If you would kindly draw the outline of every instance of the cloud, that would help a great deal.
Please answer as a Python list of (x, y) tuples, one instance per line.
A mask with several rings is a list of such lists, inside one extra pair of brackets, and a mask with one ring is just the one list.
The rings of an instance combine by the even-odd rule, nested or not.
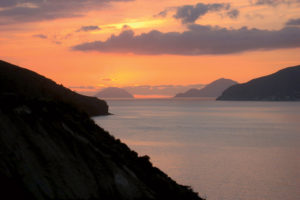
[(240, 12), (240, 11), (236, 9), (232, 9), (234, 10), (231, 10), (227, 12), (227, 16), (233, 19), (235, 19), (239, 16)]
[(63, 43), (60, 41), (53, 41), (53, 43), (57, 45), (61, 45)]
[(287, 26), (300, 26), (300, 18), (296, 19), (291, 19), (287, 22), (286, 23)]
[(96, 41), (87, 43), (83, 43), (73, 47), (72, 50), (83, 51), (90, 51), (122, 53), (129, 53), (149, 55), (167, 54), (184, 55), (224, 54), (229, 54), (257, 50), (267, 50), (285, 48), (293, 48), (300, 47), (300, 27), (285, 27), (279, 30), (270, 30), (250, 29), (246, 27), (238, 29), (230, 29), (217, 27), (197, 25), (193, 24), (188, 26), (189, 30), (181, 33), (179, 32), (171, 32), (163, 33), (156, 30), (136, 36), (132, 30), (123, 31), (120, 35), (113, 35), (105, 41)]
[(85, 32), (94, 31), (98, 31), (102, 29), (98, 26), (81, 26), (83, 27), (79, 27), (81, 28), (76, 31), (77, 32)]
[(123, 24), (122, 30), (127, 30), (132, 28), (129, 26), (130, 25), (125, 24), (124, 26)]
[(264, 5), (273, 6), (277, 6), (281, 4), (287, 4), (300, 3), (300, 0), (255, 0), (257, 1), (252, 2), (254, 1), (251, 1), (252, 4), (257, 5)]
[(76, 92), (81, 94), (83, 95), (90, 96), (94, 96), (95, 94), (99, 89), (98, 87), (92, 86), (69, 86), (70, 89), (76, 91)]
[(207, 4), (199, 3), (194, 6), (192, 5), (188, 5), (182, 6), (177, 8), (176, 15), (175, 13), (174, 18), (181, 20), (183, 24), (188, 23), (193, 23), (199, 18), (202, 16), (203, 16), (210, 12), (215, 12), (223, 10), (227, 10), (230, 9), (230, 4), (217, 4), (219, 3), (211, 4)]
[(158, 85), (154, 86), (148, 85), (135, 86), (131, 86), (123, 87), (123, 89), (124, 89), (131, 93), (135, 95), (156, 95), (173, 96), (178, 93), (184, 92), (192, 88), (195, 88), (200, 89), (204, 87), (204, 84), (195, 84), (191, 85)]
[(156, 17), (166, 17), (169, 12), (177, 9), (177, 7), (171, 7), (167, 8), (164, 10), (153, 16)]
[(166, 17), (169, 11), (167, 9), (162, 11), (161, 12), (154, 16), (155, 17)]
[(42, 34), (37, 34), (32, 36), (38, 38), (43, 39), (47, 39), (48, 37), (46, 35)]
[(286, 0), (257, 0), (255, 3), (255, 5), (267, 5), (276, 6), (280, 4), (283, 4), (289, 2)]
[(17, 1), (15, 0), (1, 0), (0, 3), (0, 7), (4, 8), (16, 5), (17, 3)]
[[(194, 84), (190, 85), (149, 85), (131, 86), (121, 87), (132, 94), (137, 95), (147, 95), (145, 96), (151, 95), (170, 96), (174, 96), (175, 94), (184, 92), (192, 88), (196, 88), (199, 89), (203, 88), (206, 84)], [(90, 96), (94, 96), (98, 91), (108, 87), (110, 87), (109, 86), (102, 86), (69, 86), (70, 89), (74, 90), (79, 93), (82, 94)]]
[(175, 15), (174, 13), (173, 17), (179, 20), (184, 24), (193, 23), (200, 18), (205, 15), (212, 12), (228, 11), (224, 14), (232, 18), (237, 18), (240, 12), (236, 9), (231, 9), (231, 5), (227, 3), (219, 3), (209, 4), (199, 3), (195, 5), (187, 5), (176, 7), (167, 8), (156, 15), (154, 16), (157, 17), (166, 17), (168, 13), (169, 12), (175, 10)]
[(90, 89), (88, 90), (96, 89), (96, 87), (92, 86), (71, 86), (68, 88), (75, 89)]
[(27, 22), (33, 22), (38, 21), (55, 19), (59, 18), (72, 17), (84, 15), (84, 12), (90, 10), (95, 10), (100, 8), (113, 1), (132, 1), (130, 0), (70, 0), (0, 0), (0, 24), (20, 23)]

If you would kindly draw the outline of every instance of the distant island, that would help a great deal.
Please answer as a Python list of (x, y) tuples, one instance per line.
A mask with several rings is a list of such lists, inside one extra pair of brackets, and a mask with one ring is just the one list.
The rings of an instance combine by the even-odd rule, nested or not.
[[(108, 107), (104, 101), (79, 95), (32, 71), (1, 61), (0, 66), (0, 171), (1, 196), (5, 199), (32, 200), (94, 200), (98, 199), (109, 200), (162, 200), (166, 199), (179, 200), (203, 200), (189, 187), (178, 184), (159, 169), (153, 166), (148, 156), (140, 156), (135, 152), (129, 149), (127, 145), (116, 139), (94, 122), (90, 117), (96, 113), (108, 113)], [(94, 113), (89, 109), (95, 109)]]
[(115, 87), (108, 87), (110, 88), (106, 88), (95, 94), (97, 95), (94, 96), (101, 98), (107, 99), (112, 98), (123, 98), (130, 99), (134, 98), (134, 96), (124, 89)]
[(12, 95), (16, 95), (16, 94), (24, 96), (34, 99), (36, 98), (45, 100), (50, 99), (64, 102), (68, 104), (72, 105), (85, 112), (90, 116), (103, 115), (108, 115), (108, 106), (106, 102), (97, 98), (93, 97), (84, 96), (72, 91), (69, 89), (57, 84), (53, 81), (45, 77), (27, 69), (19, 67), (15, 65), (0, 60), (0, 90), (2, 94)]
[(215, 81), (214, 81), (203, 88), (201, 89), (191, 89), (184, 93), (180, 93), (175, 96), (175, 98), (186, 98), (205, 97), (211, 97), (216, 98), (221, 95), (224, 90), (233, 85), (237, 84), (238, 83), (230, 79), (226, 79), (222, 78)]
[(281, 70), (273, 74), (266, 76), (254, 79), (246, 83), (236, 85), (232, 86), (223, 92), (221, 96), (216, 99), (219, 100), (241, 100), (264, 101), (300, 101), (300, 65), (297, 66), (289, 67)]

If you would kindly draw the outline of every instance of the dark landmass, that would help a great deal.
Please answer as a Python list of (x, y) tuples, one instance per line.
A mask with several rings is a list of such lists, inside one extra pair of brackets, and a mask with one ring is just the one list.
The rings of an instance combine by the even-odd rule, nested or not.
[(289, 67), (281, 70), (273, 74), (266, 76), (254, 79), (246, 83), (235, 85), (227, 89), (223, 93), (217, 100), (240, 100), (263, 101), (300, 101), (300, 64), (299, 66)]
[(26, 96), (26, 98), (35, 99), (53, 100), (62, 101), (66, 103), (71, 104), (81, 110), (85, 112), (90, 116), (103, 115), (108, 115), (108, 106), (106, 102), (95, 97), (90, 97), (78, 94), (74, 92), (69, 89), (57, 84), (53, 81), (45, 77), (34, 72), (8, 63), (0, 60), (0, 93), (13, 94), (17, 94), (22, 96)]
[(134, 98), (133, 95), (128, 92), (124, 89), (119, 88), (115, 87), (108, 87), (110, 88), (106, 88), (97, 93), (95, 96), (101, 98), (105, 98), (103, 99), (108, 98)]
[[(168, 199), (177, 200), (200, 200), (201, 198), (187, 186), (183, 186), (178, 184), (157, 168), (153, 167), (148, 156), (139, 157), (136, 152), (132, 151), (123, 143), (116, 139), (107, 132), (95, 124), (84, 110), (60, 98), (49, 98), (49, 93), (53, 93), (53, 88), (41, 87), (35, 74), (20, 68), (24, 72), (22, 76), (18, 73), (5, 73), (11, 76), (5, 79), (1, 74), (0, 110), (0, 183), (1, 187), (0, 194), (1, 199), (36, 200), (144, 200), (164, 200)], [(28, 88), (21, 85), (21, 81), (11, 81), (19, 76), (24, 77), (21, 79), (35, 84), (24, 83)], [(25, 79), (26, 73), (33, 77)], [(2, 66), (0, 71), (5, 72)], [(46, 83), (51, 80), (45, 79)], [(4, 86), (9, 88), (3, 90)], [(14, 71), (18, 69), (13, 67)]]
[(184, 93), (180, 93), (175, 96), (175, 98), (186, 98), (205, 97), (215, 97), (215, 98), (221, 95), (224, 90), (233, 85), (237, 84), (237, 82), (233, 81), (233, 80), (221, 78), (209, 84), (203, 88), (201, 89), (191, 89)]

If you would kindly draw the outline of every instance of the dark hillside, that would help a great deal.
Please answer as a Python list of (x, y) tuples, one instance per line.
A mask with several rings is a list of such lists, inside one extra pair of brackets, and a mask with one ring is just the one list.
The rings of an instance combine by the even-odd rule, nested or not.
[(223, 92), (223, 94), (217, 100), (244, 100), (267, 101), (300, 101), (300, 66), (295, 66), (293, 67), (289, 67), (281, 70), (273, 74), (266, 76), (254, 79), (246, 83), (234, 85)]
[(16, 94), (24, 96), (27, 98), (36, 99), (45, 99), (61, 101), (71, 104), (81, 110), (85, 112), (91, 116), (102, 115), (108, 115), (108, 107), (105, 101), (98, 99), (94, 97), (90, 97), (78, 94), (74, 92), (69, 89), (57, 84), (53, 81), (32, 71), (13, 65), (3, 61), (0, 61), (0, 93), (12, 94)]
[(95, 124), (84, 109), (73, 102), (74, 98), (82, 98), (69, 90), (57, 85), (52, 81), (33, 72), (1, 62), (1, 72), (5, 72), (5, 75), (1, 74), (0, 111), (0, 199), (35, 200), (162, 200), (170, 199), (175, 200), (202, 200), (199, 196), (188, 187), (178, 184), (157, 168), (152, 166), (148, 156), (139, 156), (126, 145)]

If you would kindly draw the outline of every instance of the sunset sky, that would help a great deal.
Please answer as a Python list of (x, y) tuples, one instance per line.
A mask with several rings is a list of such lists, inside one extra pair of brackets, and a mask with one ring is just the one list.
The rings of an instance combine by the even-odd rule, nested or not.
[(256, 77), (272, 73), (282, 68), (300, 64), (300, 0), (205, 0), (201, 1), (187, 0), (66, 0), (0, 0), (0, 59), (31, 69), (73, 89), (90, 90), (100, 87), (116, 86), (120, 87), (146, 85), (176, 85), (205, 84), (222, 77), (232, 79), (239, 82), (244, 82)]

